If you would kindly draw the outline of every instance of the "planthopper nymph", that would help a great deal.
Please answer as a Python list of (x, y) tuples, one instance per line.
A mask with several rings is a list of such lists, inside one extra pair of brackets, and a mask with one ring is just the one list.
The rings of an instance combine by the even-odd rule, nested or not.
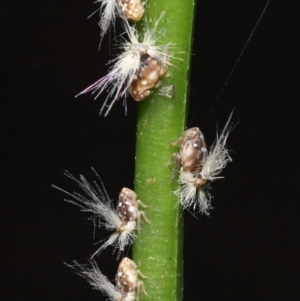
[(95, 181), (93, 186), (88, 182), (84, 176), (80, 175), (79, 181), (66, 170), (64, 174), (68, 177), (76, 182), (84, 194), (81, 194), (76, 192), (70, 193), (56, 186), (52, 185), (55, 188), (62, 191), (71, 197), (71, 200), (65, 199), (68, 202), (79, 206), (83, 212), (87, 212), (92, 213), (94, 224), (99, 227), (103, 226), (110, 231), (114, 231), (102, 245), (95, 251), (91, 257), (92, 258), (97, 255), (107, 247), (107, 246), (112, 245), (119, 249), (119, 252), (124, 251), (125, 246), (130, 245), (136, 236), (135, 231), (141, 232), (141, 228), (140, 224), (142, 219), (148, 223), (150, 223), (144, 211), (138, 209), (139, 205), (146, 207), (137, 197), (134, 191), (128, 188), (123, 188), (120, 193), (116, 210), (114, 209), (112, 201), (109, 197), (101, 180), (96, 172), (92, 167), (92, 169), (98, 178), (100, 185)]
[(130, 259), (125, 256), (120, 263), (118, 269), (116, 276), (116, 285), (113, 285), (102, 273), (94, 260), (90, 260), (90, 265), (82, 265), (75, 261), (74, 260), (74, 265), (66, 265), (75, 270), (78, 275), (86, 279), (93, 288), (102, 292), (109, 297), (109, 300), (116, 301), (138, 301), (142, 292), (147, 295), (144, 285), (143, 281), (139, 280), (138, 276), (146, 278), (138, 269), (136, 264)]
[(200, 129), (196, 127), (186, 130), (179, 139), (178, 139), (171, 145), (176, 146), (180, 145), (180, 150), (171, 157), (168, 164), (169, 165), (171, 160), (176, 160), (174, 171), (171, 180), (175, 178), (176, 173), (180, 167), (179, 176), (180, 188), (174, 192), (179, 198), (183, 208), (188, 208), (192, 207), (195, 210), (197, 206), (201, 213), (209, 214), (209, 210), (211, 209), (211, 195), (209, 189), (211, 182), (223, 177), (219, 175), (226, 166), (228, 162), (232, 161), (227, 148), (226, 143), (229, 134), (232, 128), (230, 123), (232, 112), (225, 126), (220, 135), (217, 134), (216, 139), (208, 151), (204, 137)]
[[(121, 36), (120, 44), (116, 47), (121, 49), (121, 53), (115, 58), (109, 62), (111, 65), (108, 74), (101, 78), (78, 94), (77, 96), (90, 92), (95, 95), (95, 99), (106, 90), (107, 96), (100, 110), (100, 115), (108, 116), (107, 115), (116, 101), (123, 98), (126, 112), (126, 98), (130, 93), (134, 100), (139, 101), (147, 97), (150, 93), (152, 88), (156, 87), (157, 83), (165, 76), (168, 66), (171, 65), (168, 50), (171, 44), (160, 45), (158, 42), (163, 33), (157, 33), (157, 27), (164, 13), (159, 17), (152, 28), (146, 27), (143, 35), (140, 35), (135, 27), (130, 25), (127, 20), (123, 20), (123, 25), (125, 30), (125, 34)], [(124, 38), (127, 34), (128, 38)]]

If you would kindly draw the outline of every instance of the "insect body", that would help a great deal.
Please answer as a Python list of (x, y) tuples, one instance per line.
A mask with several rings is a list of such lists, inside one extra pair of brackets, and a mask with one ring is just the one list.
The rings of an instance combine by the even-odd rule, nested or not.
[[(194, 209), (198, 206), (201, 213), (209, 214), (209, 209), (211, 209), (211, 196), (209, 190), (209, 184), (214, 180), (222, 177), (218, 176), (225, 167), (229, 161), (232, 161), (226, 146), (228, 135), (231, 129), (230, 124), (231, 114), (223, 130), (211, 147), (209, 151), (207, 151), (204, 137), (199, 128), (192, 128), (185, 131), (182, 136), (173, 143), (174, 146), (180, 144), (180, 152), (173, 155), (171, 159), (176, 157), (175, 172), (181, 164), (179, 179), (180, 187), (175, 193), (179, 198), (183, 208), (190, 208), (192, 205)], [(174, 179), (175, 175), (173, 171), (172, 179)]]
[(173, 146), (180, 145), (180, 152), (173, 154), (171, 159), (176, 158), (176, 164), (175, 169), (173, 173), (172, 179), (174, 179), (176, 170), (177, 170), (181, 164), (181, 170), (185, 172), (189, 172), (193, 174), (197, 174), (202, 168), (203, 161), (206, 156), (207, 151), (205, 142), (204, 137), (202, 133), (199, 128), (195, 127), (189, 129), (184, 132), (180, 138), (179, 138), (172, 144)]
[(95, 261), (90, 261), (91, 267), (89, 267), (86, 265), (82, 265), (75, 261), (74, 260), (74, 265), (67, 265), (74, 269), (77, 274), (86, 279), (87, 279), (94, 289), (104, 292), (108, 296), (110, 300), (117, 301), (130, 301), (139, 300), (141, 292), (147, 295), (142, 281), (138, 279), (138, 275), (145, 277), (137, 268), (136, 264), (131, 260), (126, 257), (120, 262), (116, 277), (117, 286), (115, 286), (102, 274), (100, 270)]
[(145, 3), (141, 3), (141, 1), (139, 0), (118, 0), (118, 4), (122, 13), (127, 19), (132, 21), (137, 22), (141, 20), (144, 14), (145, 8), (144, 10)]
[[(119, 196), (119, 199), (117, 207), (117, 211), (118, 215), (124, 226), (125, 230), (129, 228), (130, 228), (129, 224), (133, 225), (130, 227), (135, 228), (136, 226), (136, 220), (137, 222), (137, 229), (140, 233), (141, 229), (140, 224), (142, 217), (146, 222), (150, 223), (144, 212), (145, 211), (138, 210), (138, 206), (140, 205), (143, 207), (147, 207), (147, 206), (137, 199), (137, 196), (133, 190), (127, 188), (123, 188)], [(119, 232), (122, 232), (122, 227), (116, 230)]]
[(136, 229), (140, 232), (140, 225), (142, 217), (146, 222), (150, 223), (144, 212), (138, 209), (139, 205), (146, 207), (141, 201), (137, 199), (135, 192), (128, 188), (123, 188), (120, 194), (116, 211), (113, 207), (112, 202), (109, 198), (102, 182), (95, 170), (93, 170), (100, 181), (100, 186), (94, 181), (95, 187), (94, 187), (81, 175), (79, 180), (78, 180), (66, 170), (65, 175), (75, 181), (83, 191), (85, 195), (74, 192), (75, 193), (70, 193), (56, 186), (52, 185), (55, 188), (64, 192), (73, 198), (73, 200), (64, 200), (78, 206), (85, 212), (91, 212), (94, 216), (94, 221), (99, 227), (103, 225), (109, 230), (114, 231), (102, 246), (98, 248), (91, 258), (103, 251), (108, 245), (113, 245), (121, 251), (123, 251), (126, 245), (131, 244), (136, 235), (134, 230)]
[(144, 99), (150, 95), (152, 88), (156, 87), (159, 79), (164, 76), (167, 70), (168, 66), (167, 64), (149, 56), (141, 61), (140, 69), (138, 71), (129, 88), (129, 91), (134, 100), (139, 101)]
[(145, 278), (145, 277), (137, 268), (136, 264), (130, 259), (125, 257), (120, 263), (119, 266), (116, 277), (116, 281), (117, 287), (123, 294), (127, 294), (127, 296), (131, 295), (134, 298), (136, 294), (136, 300), (139, 300), (140, 294), (142, 291), (146, 296), (147, 294), (144, 287), (143, 281), (139, 280), (138, 279), (138, 275)]

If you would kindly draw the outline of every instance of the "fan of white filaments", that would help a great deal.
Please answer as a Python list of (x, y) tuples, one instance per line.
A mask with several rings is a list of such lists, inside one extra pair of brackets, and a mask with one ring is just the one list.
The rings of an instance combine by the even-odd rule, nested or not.
[(122, 294), (102, 273), (94, 260), (90, 260), (90, 266), (86, 265), (87, 264), (83, 265), (79, 264), (76, 260), (73, 265), (66, 264), (67, 266), (72, 268), (75, 272), (75, 273), (84, 278), (88, 281), (88, 283), (94, 288), (92, 289), (98, 290), (106, 294), (109, 298), (109, 300), (121, 300), (122, 298)]
[(118, 15), (122, 17), (122, 14), (120, 14), (120, 9), (116, 0), (98, 0), (94, 2), (96, 2), (102, 3), (101, 4), (99, 9), (98, 9), (92, 14), (87, 18), (90, 18), (95, 12), (99, 11), (100, 13), (100, 18), (99, 23), (98, 23), (101, 30), (100, 36), (100, 40), (99, 49), (103, 38), (107, 32), (111, 25), (114, 26), (116, 21), (116, 18)]
[[(94, 225), (100, 226), (104, 225), (107, 230), (114, 231), (97, 250), (93, 254), (91, 258), (99, 254), (108, 246), (111, 245), (123, 252), (126, 246), (132, 243), (136, 236), (134, 232), (136, 228), (136, 222), (129, 223), (122, 232), (115, 231), (120, 228), (123, 224), (114, 208), (112, 203), (99, 176), (96, 171), (92, 168), (99, 180), (102, 188), (94, 181), (95, 188), (86, 180), (84, 176), (80, 175), (79, 181), (71, 174), (66, 170), (64, 174), (71, 179), (75, 181), (85, 194), (84, 196), (76, 192), (70, 193), (54, 185), (51, 186), (65, 193), (73, 198), (73, 200), (64, 199), (68, 202), (79, 206), (83, 212), (89, 212), (93, 214)], [(103, 240), (97, 243), (97, 244), (102, 242)]]
[(141, 59), (145, 54), (156, 59), (162, 64), (171, 65), (166, 54), (167, 49), (172, 44), (162, 45), (157, 45), (158, 40), (164, 33), (157, 33), (157, 27), (161, 18), (163, 17), (164, 13), (162, 13), (159, 19), (154, 24), (153, 28), (146, 28), (141, 42), (140, 37), (136, 28), (131, 26), (130, 25), (127, 20), (123, 20), (123, 25), (128, 38), (126, 40), (122, 34), (118, 47), (123, 51), (116, 57), (108, 63), (112, 65), (109, 70), (108, 74), (103, 77), (93, 84), (78, 94), (77, 96), (90, 92), (95, 95), (96, 100), (103, 91), (107, 90), (108, 94), (104, 102), (100, 111), (100, 116), (105, 109), (105, 117), (107, 115), (116, 101), (117, 100), (122, 97), (126, 98), (127, 96), (129, 87), (134, 79), (141, 65)]

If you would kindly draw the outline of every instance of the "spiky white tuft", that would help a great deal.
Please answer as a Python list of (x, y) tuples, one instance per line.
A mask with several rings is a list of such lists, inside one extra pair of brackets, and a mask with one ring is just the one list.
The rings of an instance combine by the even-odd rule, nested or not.
[(181, 171), (179, 176), (180, 188), (175, 191), (175, 194), (179, 197), (181, 205), (182, 205), (183, 209), (188, 209), (192, 207), (194, 211), (198, 208), (199, 212), (209, 215), (209, 211), (212, 207), (211, 206), (211, 195), (208, 186), (197, 187), (194, 185), (195, 179), (194, 175), (189, 172), (185, 172)]
[(219, 178), (218, 176), (222, 170), (226, 167), (227, 163), (232, 161), (232, 160), (229, 154), (229, 151), (226, 146), (226, 142), (229, 134), (232, 129), (230, 122), (232, 116), (232, 112), (225, 126), (219, 137), (217, 132), (217, 137), (215, 141), (211, 147), (207, 157), (203, 164), (202, 169), (200, 173), (203, 178), (212, 181)]
[(99, 10), (100, 12), (100, 18), (99, 23), (98, 23), (101, 30), (100, 37), (100, 42), (99, 49), (104, 36), (107, 32), (110, 26), (112, 25), (114, 26), (116, 21), (116, 17), (120, 14), (120, 10), (119, 5), (118, 5), (116, 0), (98, 0), (94, 1), (97, 2), (101, 3)]
[(108, 246), (115, 246), (115, 248), (119, 249), (118, 257), (119, 257), (119, 253), (124, 250), (124, 249), (127, 245), (131, 245), (133, 241), (136, 237), (134, 230), (136, 227), (136, 223), (135, 221), (130, 223), (129, 228), (128, 226), (129, 222), (126, 226), (126, 228), (122, 229), (122, 232), (117, 231), (110, 235), (106, 242), (92, 254), (91, 259), (98, 255)]
[(110, 299), (115, 300), (122, 300), (123, 295), (101, 272), (95, 261), (91, 260), (90, 262), (91, 266), (89, 267), (86, 265), (82, 265), (75, 261), (74, 260), (74, 265), (71, 265), (65, 264), (75, 270), (76, 274), (86, 279), (87, 279), (88, 283), (94, 288), (92, 289), (98, 290), (106, 294)]
[(126, 245), (131, 244), (135, 236), (134, 231), (136, 228), (136, 221), (132, 221), (125, 224), (122, 222), (112, 203), (99, 176), (93, 168), (92, 169), (100, 181), (100, 186), (94, 181), (94, 187), (86, 180), (84, 176), (80, 175), (79, 181), (71, 174), (66, 170), (64, 174), (71, 179), (75, 181), (85, 194), (84, 196), (76, 192), (70, 193), (54, 185), (51, 186), (65, 193), (73, 198), (73, 200), (64, 199), (68, 202), (79, 206), (83, 212), (89, 212), (93, 214), (94, 224), (100, 226), (104, 225), (108, 231), (115, 231), (106, 241), (102, 246), (98, 248), (91, 257), (92, 258), (102, 252), (109, 245), (115, 246), (119, 251), (123, 251)]

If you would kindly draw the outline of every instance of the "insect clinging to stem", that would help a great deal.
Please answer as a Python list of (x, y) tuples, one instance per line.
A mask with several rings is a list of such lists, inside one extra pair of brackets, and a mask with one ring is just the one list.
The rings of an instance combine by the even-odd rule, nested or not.
[(128, 188), (123, 188), (120, 193), (117, 207), (115, 210), (112, 203), (99, 176), (93, 168), (92, 169), (100, 181), (100, 185), (94, 181), (94, 187), (89, 183), (84, 176), (80, 175), (79, 181), (66, 170), (64, 174), (71, 179), (75, 181), (82, 190), (84, 195), (76, 192), (70, 193), (56, 186), (51, 186), (63, 192), (72, 197), (72, 200), (64, 199), (68, 202), (79, 206), (83, 212), (89, 212), (93, 214), (93, 218), (94, 224), (100, 227), (104, 225), (108, 231), (114, 231), (102, 246), (96, 250), (91, 257), (92, 258), (102, 252), (107, 246), (112, 245), (119, 249), (119, 253), (124, 250), (125, 246), (130, 245), (136, 236), (135, 231), (141, 232), (141, 220), (143, 219), (145, 222), (150, 223), (144, 211), (138, 209), (139, 205), (146, 207), (137, 197), (134, 191)]
[(148, 296), (148, 295), (145, 289), (143, 281), (139, 280), (138, 277), (139, 276), (146, 278), (138, 269), (136, 264), (130, 259), (125, 256), (120, 263), (118, 269), (116, 276), (116, 287), (103, 275), (98, 266), (94, 260), (90, 260), (90, 266), (86, 265), (82, 265), (75, 261), (74, 260), (74, 265), (66, 265), (75, 270), (76, 274), (86, 279), (92, 287), (96, 290), (102, 291), (104, 293), (109, 297), (109, 300), (116, 301), (130, 301), (139, 300), (141, 293), (143, 293)]
[(226, 166), (228, 162), (232, 161), (226, 144), (228, 136), (233, 127), (229, 124), (233, 113), (231, 113), (223, 130), (220, 135), (217, 134), (216, 140), (210, 148), (209, 151), (207, 150), (205, 140), (203, 135), (199, 128), (195, 127), (187, 130), (182, 134), (183, 135), (172, 144), (175, 146), (180, 144), (180, 152), (174, 154), (169, 161), (168, 166), (172, 159), (176, 159), (175, 168), (171, 179), (173, 180), (180, 165), (181, 166), (179, 176), (180, 188), (174, 192), (179, 198), (180, 202), (184, 209), (193, 207), (194, 211), (198, 205), (200, 213), (210, 214), (208, 213), (211, 208), (211, 195), (209, 189), (210, 183), (217, 179), (222, 178), (219, 174)]
[(95, 95), (95, 99), (106, 90), (108, 93), (100, 111), (100, 115), (104, 112), (104, 117), (108, 114), (114, 104), (118, 99), (123, 98), (125, 102), (129, 92), (135, 100), (139, 100), (143, 99), (150, 94), (149, 91), (155, 86), (157, 82), (165, 73), (169, 65), (171, 65), (167, 51), (171, 44), (159, 45), (158, 42), (163, 33), (157, 33), (157, 27), (164, 13), (159, 17), (152, 28), (146, 27), (142, 38), (135, 27), (130, 25), (127, 20), (123, 20), (123, 24), (128, 40), (122, 36), (119, 47), (122, 51), (118, 56), (109, 62), (111, 65), (108, 74), (101, 78), (78, 94), (77, 96), (90, 92)]

